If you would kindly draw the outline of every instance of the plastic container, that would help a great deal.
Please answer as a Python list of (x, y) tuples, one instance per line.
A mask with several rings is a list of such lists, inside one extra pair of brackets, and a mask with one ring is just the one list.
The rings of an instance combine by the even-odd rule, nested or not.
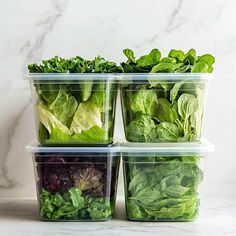
[(209, 151), (213, 151), (213, 146), (206, 141), (200, 144), (193, 143), (167, 144), (144, 145), (140, 144), (124, 144), (122, 148), (124, 179), (126, 209), (128, 220), (143, 221), (192, 221), (197, 217), (199, 209), (200, 199), (200, 185), (203, 179), (203, 162)]
[(41, 220), (50, 221), (105, 221), (111, 218), (113, 214), (115, 205), (120, 156), (119, 147), (114, 145), (109, 147), (44, 147), (31, 144), (25, 148), (32, 153), (35, 172), (39, 210)]
[(212, 74), (199, 74), (195, 73), (193, 74), (187, 73), (183, 74), (177, 73), (160, 73), (156, 74), (123, 74), (120, 82), (122, 110), (125, 133), (127, 141), (132, 142), (145, 142), (149, 143), (170, 142), (176, 142), (199, 141), (202, 136), (202, 129), (204, 117), (204, 110), (206, 102), (208, 80), (212, 77)]
[(113, 74), (74, 74), (52, 73), (48, 74), (44, 73), (38, 74), (29, 74), (27, 78), (29, 79), (31, 87), (33, 100), (37, 134), (37, 138), (40, 144), (47, 145), (106, 145), (113, 142), (113, 137), (115, 114), (117, 91), (118, 84)]

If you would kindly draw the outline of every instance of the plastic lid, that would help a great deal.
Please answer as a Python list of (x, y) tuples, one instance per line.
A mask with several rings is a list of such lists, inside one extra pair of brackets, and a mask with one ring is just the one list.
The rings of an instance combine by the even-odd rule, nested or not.
[(61, 147), (53, 146), (44, 146), (40, 145), (35, 141), (26, 146), (26, 150), (29, 152), (34, 153), (111, 153), (120, 152), (120, 147), (118, 143), (115, 143), (105, 147), (104, 146), (100, 147), (87, 147), (69, 146), (71, 147), (65, 146), (66, 147), (59, 146)]
[(130, 79), (139, 80), (147, 79), (154, 80), (158, 79), (163, 80), (204, 80), (208, 80), (213, 78), (215, 76), (211, 73), (123, 73), (125, 74), (120, 74), (120, 79), (123, 80), (132, 80)]
[(80, 81), (87, 80), (104, 80), (109, 80), (114, 79), (114, 77), (115, 75), (111, 73), (29, 73), (26, 77), (26, 79), (40, 81), (63, 80), (61, 81), (68, 80), (76, 80)]
[(152, 79), (171, 80), (189, 80), (193, 79), (198, 80), (207, 80), (212, 78), (215, 76), (211, 73), (29, 73), (26, 77), (26, 79), (40, 81), (63, 80), (61, 81), (68, 80), (75, 80), (82, 81), (86, 79), (87, 80), (95, 80), (93, 81), (99, 80), (97, 81), (104, 80), (128, 80), (132, 79), (139, 80), (147, 79), (154, 80)]
[(207, 153), (215, 150), (215, 149), (212, 143), (210, 143), (207, 139), (203, 138), (201, 142), (195, 142), (189, 143), (191, 142), (179, 143), (151, 143), (153, 144), (147, 143), (122, 143), (121, 146), (121, 151), (124, 153), (160, 153), (165, 154), (186, 153)]

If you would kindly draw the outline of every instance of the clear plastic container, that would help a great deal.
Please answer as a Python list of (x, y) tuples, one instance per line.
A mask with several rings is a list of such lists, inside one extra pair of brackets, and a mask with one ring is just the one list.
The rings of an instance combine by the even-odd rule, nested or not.
[(200, 199), (200, 185), (203, 179), (203, 162), (209, 151), (214, 150), (213, 146), (206, 141), (199, 144), (195, 143), (163, 144), (147, 145), (137, 144), (123, 144), (122, 150), (124, 177), (125, 194), (126, 210), (128, 219), (138, 221), (192, 221), (197, 217), (199, 209)]
[(46, 221), (105, 221), (110, 219), (114, 213), (120, 156), (119, 147), (115, 145), (107, 147), (43, 147), (33, 143), (26, 147), (27, 151), (32, 153), (34, 165), (40, 218)]
[(156, 74), (127, 74), (121, 75), (122, 79), (120, 80), (121, 98), (124, 128), (127, 141), (132, 142), (145, 142), (149, 143), (170, 142), (176, 142), (199, 141), (202, 136), (202, 130), (204, 115), (204, 110), (206, 102), (208, 80), (212, 78), (212, 74), (207, 74), (187, 73), (183, 74), (177, 73), (160, 73)]
[(37, 138), (40, 144), (47, 145), (106, 145), (113, 142), (113, 136), (115, 115), (117, 91), (118, 85), (114, 74), (75, 74), (69, 73), (65, 74), (61, 73), (43, 73), (35, 74), (29, 74), (27, 78), (29, 79), (31, 87), (33, 100), (37, 134)]

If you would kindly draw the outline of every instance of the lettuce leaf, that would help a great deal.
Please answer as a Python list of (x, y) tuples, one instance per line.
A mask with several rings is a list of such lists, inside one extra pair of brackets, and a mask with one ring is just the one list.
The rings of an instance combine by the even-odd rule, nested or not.
[(62, 144), (71, 143), (73, 139), (72, 136), (62, 131), (62, 130), (57, 128), (53, 128), (51, 132), (50, 137), (46, 142), (47, 144), (51, 144), (62, 143)]
[(69, 135), (73, 134), (72, 133), (67, 127), (68, 126), (63, 125), (63, 123), (54, 116), (42, 102), (39, 102), (37, 106), (38, 117), (40, 122), (46, 127), (49, 133), (51, 133), (52, 129), (57, 128), (61, 130), (63, 132)]
[(75, 98), (68, 93), (64, 91), (60, 90), (56, 98), (49, 107), (50, 110), (53, 114), (59, 120), (65, 125), (68, 127), (70, 124), (78, 105), (78, 104)]
[(83, 101), (87, 101), (90, 97), (92, 92), (93, 82), (94, 81), (90, 80), (84, 81), (86, 80), (80, 82), (80, 86), (82, 98)]
[(53, 128), (51, 132), (50, 137), (46, 142), (48, 144), (55, 144), (59, 143), (63, 144), (72, 143), (70, 144), (77, 143), (85, 143), (83, 144), (90, 143), (95, 143), (93, 144), (100, 143), (106, 143), (109, 141), (107, 132), (103, 129), (95, 125), (93, 127), (86, 131), (82, 131), (82, 133), (78, 133), (73, 135), (70, 135), (57, 128)]
[(103, 129), (96, 125), (90, 128), (90, 129), (79, 134), (75, 134), (72, 139), (80, 143), (106, 143), (108, 140), (107, 132)]
[(83, 131), (89, 130), (91, 128), (95, 125), (96, 125), (101, 128), (102, 126), (101, 116), (100, 109), (93, 103), (89, 101), (78, 104), (80, 105), (78, 107), (78, 108), (75, 113), (70, 127), (71, 132), (78, 134), (79, 132), (79, 134)]

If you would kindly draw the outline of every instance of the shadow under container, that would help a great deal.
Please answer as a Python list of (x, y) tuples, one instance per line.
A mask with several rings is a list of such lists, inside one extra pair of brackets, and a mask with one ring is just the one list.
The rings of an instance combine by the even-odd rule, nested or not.
[(130, 142), (143, 142), (148, 143), (171, 142), (177, 142), (200, 141), (202, 135), (202, 131), (208, 86), (208, 82), (212, 75), (208, 73), (184, 73), (173, 73), (143, 74), (127, 74), (121, 75), (120, 84), (122, 113), (126, 140)]
[(124, 183), (125, 193), (126, 212), (129, 220), (140, 221), (193, 221), (197, 216), (199, 211), (200, 197), (200, 185), (203, 179), (203, 162), (209, 151), (213, 151), (214, 148), (207, 140), (200, 144), (193, 143), (169, 144), (158, 144), (154, 145), (146, 144), (124, 144), (121, 148), (123, 160)]
[(45, 145), (84, 145), (106, 145), (113, 142), (113, 137), (118, 84), (113, 74), (89, 74), (57, 73), (32, 73), (27, 76), (30, 83), (33, 101), (37, 138), (39, 143)]
[(39, 207), (40, 219), (46, 221), (106, 221), (113, 217), (115, 206), (119, 166), (120, 160), (120, 152), (118, 146), (114, 145), (109, 147), (43, 147), (32, 143), (25, 148), (32, 153), (37, 189), (37, 194)]

